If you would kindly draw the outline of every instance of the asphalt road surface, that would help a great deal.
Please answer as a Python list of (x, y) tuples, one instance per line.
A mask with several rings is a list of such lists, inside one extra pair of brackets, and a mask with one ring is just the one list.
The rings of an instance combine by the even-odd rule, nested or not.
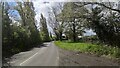
[(44, 45), (43, 46), (39, 46), (34, 48), (31, 50), (24, 52), (19, 53), (14, 55), (14, 56), (11, 57), (10, 64), (12, 66), (119, 66), (118, 62), (117, 61), (113, 61), (107, 58), (103, 57), (99, 57), (89, 54), (82, 53), (75, 51), (64, 50), (59, 48), (56, 46), (55, 46), (53, 42), (47, 42), (49, 43), (44, 43)]
[(24, 52), (22, 52), (13, 56), (9, 63), (10, 63), (11, 66), (58, 66), (59, 64), (59, 56), (57, 47), (52, 43), (54, 42), (47, 42), (49, 43), (44, 43), (44, 45), (43, 46), (39, 46), (35, 48), (32, 49), (32, 50)]

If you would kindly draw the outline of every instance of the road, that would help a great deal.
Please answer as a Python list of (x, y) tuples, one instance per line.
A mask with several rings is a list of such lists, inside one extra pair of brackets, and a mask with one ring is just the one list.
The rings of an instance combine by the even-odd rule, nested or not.
[(104, 57), (100, 57), (89, 54), (79, 52), (75, 51), (72, 51), (60, 49), (55, 46), (53, 42), (47, 42), (49, 43), (44, 43), (44, 45), (43, 46), (39, 46), (34, 48), (31, 50), (24, 52), (19, 53), (14, 55), (14, 56), (11, 57), (10, 64), (12, 66), (117, 66), (119, 65), (118, 62), (110, 60), (110, 59)]
[(47, 42), (49, 43), (44, 43), (44, 45), (43, 46), (39, 46), (35, 48), (32, 49), (32, 50), (24, 52), (22, 52), (13, 56), (9, 63), (12, 65), (10, 66), (58, 66), (59, 64), (58, 60), (59, 62), (59, 56), (57, 47), (52, 43), (54, 42)]

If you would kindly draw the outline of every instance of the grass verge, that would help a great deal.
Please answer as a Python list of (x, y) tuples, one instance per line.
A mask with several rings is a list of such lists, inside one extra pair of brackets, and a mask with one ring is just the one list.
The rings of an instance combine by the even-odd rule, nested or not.
[(116, 47), (113, 47), (105, 45), (104, 46), (102, 45), (98, 45), (87, 43), (80, 43), (66, 42), (57, 41), (53, 42), (56, 43), (54, 44), (61, 48), (68, 50), (72, 50), (76, 51), (85, 52), (93, 54), (96, 54), (98, 56), (102, 56), (102, 55), (106, 56), (110, 58), (120, 58), (120, 48)]

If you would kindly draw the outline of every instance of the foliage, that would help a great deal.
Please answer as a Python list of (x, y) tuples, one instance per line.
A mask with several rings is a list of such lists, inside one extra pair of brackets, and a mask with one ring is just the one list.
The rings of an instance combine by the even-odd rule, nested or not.
[(118, 40), (120, 40), (119, 36), (120, 37), (119, 27), (120, 27), (119, 23), (120, 25), (119, 21), (120, 23), (120, 18), (119, 20), (120, 14), (119, 13), (110, 11), (109, 11), (105, 13), (109, 13), (112, 15), (107, 14), (107, 17), (106, 14), (102, 13), (104, 12), (103, 9), (105, 8), (101, 7), (97, 7), (93, 8), (92, 6), (92, 12), (88, 14), (87, 19), (89, 22), (88, 23), (91, 29), (92, 28), (94, 31), (94, 33), (95, 31), (100, 41), (106, 44), (113, 45), (114, 46), (118, 46), (119, 48), (120, 45)]
[[(63, 29), (62, 32), (63, 33), (71, 40), (75, 42), (78, 41), (77, 36), (79, 36), (83, 34), (84, 33), (84, 29), (91, 29), (96, 33), (99, 40), (99, 42), (110, 45), (115, 46), (116, 46), (120, 47), (120, 41), (119, 43), (120, 37), (120, 16), (119, 9), (115, 8), (116, 9), (113, 9), (114, 5), (113, 7), (112, 3), (96, 3), (98, 2), (92, 3), (83, 3), (72, 2), (68, 3), (65, 3), (62, 10), (60, 14), (58, 14), (58, 21), (63, 21), (61, 22), (65, 23), (65, 26), (60, 29)], [(59, 31), (58, 34), (59, 36)]]
[[(10, 27), (11, 20), (9, 19), (8, 12), (7, 12), (8, 8), (5, 8), (5, 5), (6, 3), (2, 3), (2, 17), (3, 19), (2, 19), (2, 30), (3, 31), (2, 34), (3, 36), (2, 36), (2, 45), (3, 45), (2, 47), (3, 47), (3, 57), (7, 52), (10, 52), (11, 46), (9, 44), (11, 43), (11, 28)], [(9, 46), (8, 46), (9, 45)], [(9, 53), (8, 53), (9, 54)]]
[[(62, 42), (62, 35), (64, 30), (65, 24), (64, 22), (65, 18), (64, 20), (62, 16), (65, 16), (62, 14), (63, 15), (59, 14), (58, 13), (58, 9), (60, 13), (61, 11), (62, 13), (63, 8), (62, 5), (63, 7), (62, 3), (58, 3), (58, 5), (57, 3), (55, 7), (51, 7), (52, 9), (51, 8), (52, 12), (49, 12), (49, 20), (48, 18), (49, 23), (48, 21), (50, 27), (52, 28), (56, 36), (56, 40), (61, 40)], [(56, 8), (56, 6), (57, 6), (57, 7)], [(59, 17), (59, 15), (60, 15), (60, 16)]]
[(95, 44), (99, 44), (100, 43), (98, 38), (97, 35), (92, 35), (94, 36), (83, 36), (82, 39), (84, 42), (94, 43)]
[(41, 30), (40, 34), (41, 32), (42, 41), (46, 42), (49, 41), (50, 41), (49, 33), (48, 32), (46, 19), (44, 18), (42, 14), (41, 15), (41, 19), (40, 20), (41, 26)]
[[(81, 3), (72, 2), (68, 3), (65, 3), (64, 7), (63, 5), (63, 9), (62, 12), (57, 16), (60, 16), (60, 22), (62, 19), (66, 19), (62, 22), (68, 23), (66, 25), (66, 27), (62, 27), (65, 29), (64, 33), (65, 33), (67, 37), (75, 42), (78, 40), (77, 37), (78, 35), (82, 35), (84, 33), (84, 29), (92, 29), (97, 35), (100, 42), (106, 44), (114, 46), (116, 46), (120, 47), (120, 41), (119, 43), (120, 37), (120, 16), (119, 9), (113, 9), (114, 6), (110, 3), (109, 2), (107, 3), (96, 3), (98, 2), (92, 3)], [(110, 4), (110, 8), (109, 6)], [(81, 5), (83, 6), (80, 6)], [(76, 21), (77, 20), (79, 21)]]
[(28, 50), (42, 43), (41, 40), (39, 32), (37, 29), (36, 25), (35, 24), (35, 14), (32, 2), (24, 2), (23, 4), (20, 2), (19, 2), (17, 7), (16, 8), (17, 11), (19, 12), (21, 19), (20, 21), (13, 23), (14, 21), (11, 20), (9, 14), (8, 10), (10, 10), (9, 7), (8, 3), (7, 2), (3, 2), (2, 7), (3, 5), (2, 9), (3, 7), (2, 14), (2, 34), (3, 34), (2, 38), (3, 52), (2, 50), (3, 54), (3, 59), (7, 57), (9, 57), (14, 54), (19, 52)]
[(64, 49), (76, 51), (85, 52), (86, 53), (87, 52), (88, 53), (95, 54), (99, 56), (105, 55), (111, 57), (116, 58), (120, 58), (120, 48), (116, 47), (109, 46), (105, 45), (100, 45), (102, 46), (88, 43), (79, 43), (69, 42), (65, 42), (55, 41), (55, 44), (59, 47)]
[(84, 21), (81, 17), (84, 15), (81, 15), (86, 13), (82, 12), (86, 10), (84, 7), (80, 8), (73, 2), (69, 2), (71, 3), (65, 3), (64, 7), (63, 5), (63, 10), (62, 11), (58, 16), (58, 17), (60, 20), (61, 21), (66, 24), (65, 25), (65, 26), (61, 28), (64, 28), (63, 32), (67, 35), (68, 38), (75, 42), (78, 40), (78, 36), (83, 34), (84, 33), (83, 29), (84, 29), (83, 25), (84, 27), (83, 23)]

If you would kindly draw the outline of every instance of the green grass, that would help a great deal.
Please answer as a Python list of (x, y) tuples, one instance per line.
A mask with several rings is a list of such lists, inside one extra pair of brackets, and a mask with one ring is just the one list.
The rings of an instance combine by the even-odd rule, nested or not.
[(98, 45), (87, 43), (76, 43), (64, 41), (64, 42), (59, 41), (55, 41), (55, 44), (59, 47), (67, 50), (71, 50), (83, 52), (86, 52), (98, 55), (99, 56), (103, 55), (113, 58), (120, 58), (120, 48), (116, 47), (114, 47), (103, 45)]

